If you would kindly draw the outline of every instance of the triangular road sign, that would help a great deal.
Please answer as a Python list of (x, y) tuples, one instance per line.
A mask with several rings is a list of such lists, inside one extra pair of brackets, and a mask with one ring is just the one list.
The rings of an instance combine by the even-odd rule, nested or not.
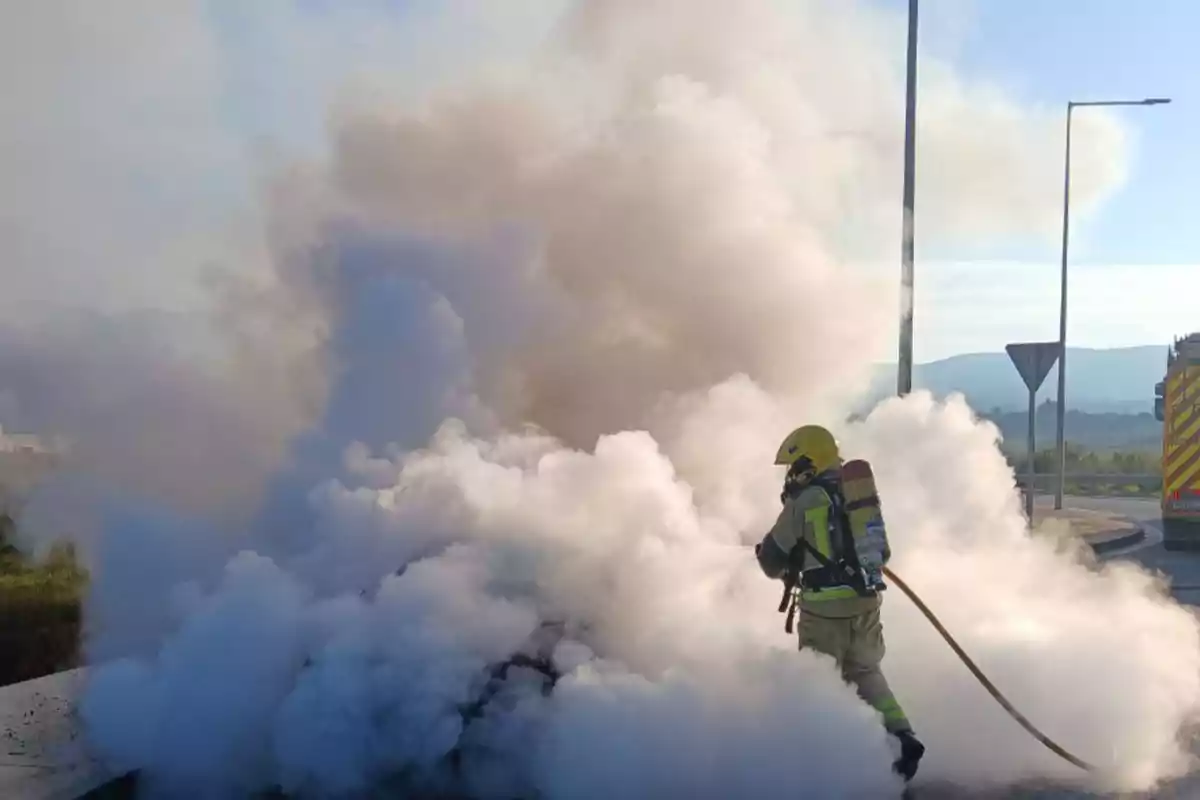
[(1006, 345), (1006, 350), (1030, 392), (1036, 392), (1059, 357), (1060, 351), (1060, 342), (1016, 343)]

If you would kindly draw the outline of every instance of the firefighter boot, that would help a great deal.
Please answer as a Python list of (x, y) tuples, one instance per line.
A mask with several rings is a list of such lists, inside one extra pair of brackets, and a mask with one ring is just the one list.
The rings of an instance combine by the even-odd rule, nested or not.
[(903, 731), (896, 734), (900, 744), (901, 750), (900, 757), (894, 762), (893, 769), (904, 778), (906, 782), (911, 781), (917, 771), (919, 762), (925, 752), (925, 748), (912, 731)]

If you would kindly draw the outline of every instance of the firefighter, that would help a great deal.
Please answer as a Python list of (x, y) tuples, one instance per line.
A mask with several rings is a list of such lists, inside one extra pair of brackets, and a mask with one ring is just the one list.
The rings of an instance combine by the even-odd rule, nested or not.
[[(789, 570), (797, 581), (799, 616), (798, 631), (799, 647), (830, 655), (840, 667), (844, 679), (855, 686), (860, 697), (880, 713), (887, 731), (899, 739), (901, 754), (893, 768), (907, 781), (913, 778), (924, 750), (904, 712), (891, 691), (880, 667), (886, 650), (880, 618), (881, 596), (865, 583), (846, 515), (837, 512), (842, 498), (840, 472), (842, 461), (834, 436), (823, 427), (808, 424), (792, 432), (781, 444), (774, 463), (787, 468), (782, 496), (783, 508), (775, 524), (756, 548), (759, 565), (768, 577), (788, 581)], [(885, 545), (875, 561), (885, 563), (889, 555)], [(824, 556), (825, 566), (811, 551)]]

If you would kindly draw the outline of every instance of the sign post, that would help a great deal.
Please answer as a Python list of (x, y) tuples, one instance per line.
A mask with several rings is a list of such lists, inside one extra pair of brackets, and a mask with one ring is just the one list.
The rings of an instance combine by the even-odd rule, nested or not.
[(1023, 380), (1029, 392), (1028, 407), (1028, 447), (1026, 499), (1026, 514), (1031, 527), (1033, 523), (1034, 483), (1036, 474), (1035, 463), (1036, 442), (1035, 437), (1036, 411), (1036, 394), (1048, 373), (1058, 359), (1061, 351), (1061, 342), (1014, 343), (1006, 345), (1006, 351)]

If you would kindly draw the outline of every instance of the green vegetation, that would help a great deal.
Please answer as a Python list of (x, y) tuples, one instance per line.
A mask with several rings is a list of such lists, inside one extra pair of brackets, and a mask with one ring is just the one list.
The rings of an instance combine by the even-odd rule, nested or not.
[[(1091, 413), (1069, 410), (1065, 416), (1066, 446), (1066, 472), (1070, 475), (1115, 476), (1108, 482), (1101, 477), (1067, 482), (1066, 493), (1080, 495), (1157, 497), (1161, 492), (1161, 424), (1150, 414)], [(1005, 455), (1021, 480), (1027, 470), (1028, 414), (994, 410), (981, 416), (1000, 428)], [(1036, 408), (1036, 441), (1038, 445), (1034, 460), (1035, 472), (1045, 475), (1055, 475), (1058, 469), (1054, 444), (1057, 429), (1056, 406), (1052, 401), (1045, 401)], [(1053, 491), (1057, 485), (1053, 478), (1039, 479), (1037, 488), (1042, 491)], [(1117, 476), (1145, 476), (1134, 482)]]
[[(1088, 449), (1067, 441), (1066, 450), (1066, 469), (1068, 473), (1138, 475), (1161, 476), (1161, 453), (1157, 451), (1117, 451), (1105, 452)], [(1034, 460), (1035, 472), (1049, 473), (1057, 471), (1056, 450), (1052, 445), (1036, 451)], [(1027, 455), (1023, 450), (1019, 450), (1011, 443), (1006, 443), (1005, 451), (1014, 467), (1024, 472), (1027, 468)]]
[[(1151, 414), (1089, 413), (1068, 408), (1065, 418), (1065, 430), (1068, 441), (1084, 449), (1101, 453), (1123, 451), (1127, 453), (1156, 452), (1161, 451), (1162, 425)], [(981, 415), (998, 426), (1006, 447), (1024, 454), (1028, 431), (1028, 414), (1024, 412), (1008, 412), (995, 409)], [(1056, 404), (1050, 400), (1039, 405), (1036, 411), (1036, 436), (1039, 447), (1050, 445), (1055, 441), (1057, 430)]]
[[(1067, 481), (1066, 493), (1078, 495), (1143, 496), (1157, 496), (1161, 491), (1161, 454), (1158, 450), (1106, 451), (1091, 450), (1068, 441), (1066, 448), (1066, 474), (1102, 476), (1086, 481)], [(1057, 452), (1052, 446), (1036, 450), (1034, 461), (1035, 472), (1052, 476), (1057, 472)], [(1015, 443), (1005, 442), (1004, 453), (1020, 479), (1026, 474), (1028, 461), (1027, 453), (1017, 450)], [(1054, 488), (1052, 478), (1039, 483), (1039, 489), (1050, 490)], [(1146, 476), (1133, 483), (1125, 476)], [(1104, 480), (1104, 475), (1113, 475), (1112, 481)]]
[(77, 563), (73, 545), (55, 545), (41, 563), (32, 563), (11, 544), (16, 523), (10, 513), (0, 510), (0, 654), (0, 686), (27, 680), (76, 666), (78, 657), (81, 617), (81, 598), (87, 576)]

